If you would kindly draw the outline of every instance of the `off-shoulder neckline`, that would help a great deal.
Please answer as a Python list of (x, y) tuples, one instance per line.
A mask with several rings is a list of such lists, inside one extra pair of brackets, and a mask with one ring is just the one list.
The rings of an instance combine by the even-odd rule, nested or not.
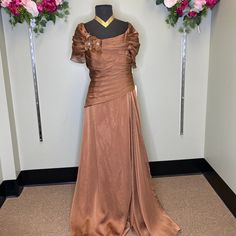
[(123, 32), (123, 33), (116, 36), (105, 38), (99, 38), (96, 36), (89, 33), (86, 29), (84, 25), (84, 22), (81, 22), (81, 24), (85, 33), (90, 36), (95, 37), (96, 39), (104, 41), (105, 40), (110, 40), (118, 38), (125, 35), (126, 34), (127, 34), (131, 26), (131, 24), (132, 23), (128, 22), (128, 26), (125, 32)]

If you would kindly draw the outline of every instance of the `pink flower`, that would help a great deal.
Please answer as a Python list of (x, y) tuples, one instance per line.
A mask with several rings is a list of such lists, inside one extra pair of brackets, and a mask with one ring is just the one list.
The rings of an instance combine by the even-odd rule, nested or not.
[(183, 16), (184, 12), (184, 11), (188, 6), (189, 3), (188, 0), (182, 0), (180, 4), (177, 8), (176, 11), (179, 16)]
[(187, 0), (182, 0), (181, 5), (183, 10), (184, 10), (188, 7), (189, 3), (189, 1)]
[(164, 0), (164, 5), (168, 8), (170, 8), (174, 6), (178, 1), (179, 0)]
[(218, 3), (218, 0), (206, 0), (206, 3), (207, 7), (212, 8)]
[(55, 2), (57, 6), (61, 4), (63, 0), (55, 0)]
[(21, 0), (21, 3), (26, 10), (34, 17), (37, 17), (39, 13), (38, 8), (37, 10), (37, 6), (35, 2), (31, 0)]
[(18, 16), (20, 15), (19, 10), (19, 9), (21, 6), (20, 0), (13, 0), (9, 3), (8, 8), (13, 15)]
[(176, 10), (176, 11), (179, 16), (183, 16), (183, 12), (182, 7), (178, 7)]
[(44, 10), (43, 5), (42, 3), (38, 3), (37, 6), (38, 11), (41, 12)]
[(188, 14), (189, 17), (195, 17), (197, 14), (197, 12), (193, 10), (191, 10)]
[(8, 6), (12, 0), (2, 0), (1, 5), (3, 7), (8, 7)]
[(42, 0), (42, 2), (38, 3), (37, 6), (39, 12), (41, 12), (45, 10), (45, 11), (49, 12), (53, 12), (57, 10), (57, 6), (55, 0)]
[(206, 0), (194, 0), (194, 8), (196, 8), (198, 10), (202, 10), (203, 6), (206, 4)]

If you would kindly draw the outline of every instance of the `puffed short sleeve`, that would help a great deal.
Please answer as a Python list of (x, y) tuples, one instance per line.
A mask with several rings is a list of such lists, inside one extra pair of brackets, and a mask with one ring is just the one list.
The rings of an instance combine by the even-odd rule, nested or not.
[(83, 34), (82, 30), (81, 26), (82, 27), (81, 23), (79, 24), (78, 24), (74, 33), (72, 40), (72, 53), (70, 59), (71, 60), (78, 63), (84, 63), (86, 62), (85, 55), (85, 36)]
[(132, 68), (136, 68), (137, 67), (136, 62), (136, 55), (138, 54), (140, 46), (139, 38), (139, 34), (137, 30), (133, 27), (133, 25), (132, 24), (129, 32), (128, 35), (128, 50), (130, 54), (131, 58), (131, 62)]

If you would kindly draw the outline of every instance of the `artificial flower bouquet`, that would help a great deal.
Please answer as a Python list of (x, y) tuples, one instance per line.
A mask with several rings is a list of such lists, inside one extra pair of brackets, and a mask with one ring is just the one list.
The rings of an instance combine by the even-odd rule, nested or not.
[(166, 23), (174, 27), (177, 23), (180, 18), (183, 20), (182, 25), (179, 29), (180, 32), (184, 32), (188, 33), (197, 26), (199, 26), (202, 20), (202, 17), (207, 15), (207, 13), (209, 9), (213, 9), (220, 0), (156, 0), (156, 4), (158, 5), (163, 4), (167, 9), (169, 13), (166, 19)]
[(39, 34), (44, 32), (44, 27), (46, 27), (47, 21), (51, 21), (55, 24), (57, 17), (66, 19), (69, 14), (69, 3), (65, 0), (0, 0), (0, 4), (3, 9), (10, 15), (10, 22), (13, 27), (18, 23), (26, 22), (30, 25), (31, 20), (34, 19), (34, 25), (33, 29), (35, 33)]

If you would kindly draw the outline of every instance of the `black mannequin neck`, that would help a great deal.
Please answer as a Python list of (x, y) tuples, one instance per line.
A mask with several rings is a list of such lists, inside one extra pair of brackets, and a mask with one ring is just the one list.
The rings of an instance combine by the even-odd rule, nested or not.
[(97, 16), (104, 20), (105, 21), (106, 21), (110, 18), (109, 17), (113, 15), (112, 5), (104, 4), (106, 5), (96, 5), (95, 8), (95, 12), (96, 16)]
[[(96, 19), (93, 19), (85, 24), (85, 28), (87, 32), (88, 32), (92, 35), (94, 35), (99, 38), (107, 38), (116, 36), (123, 33), (127, 30), (128, 26), (128, 22), (125, 22), (115, 18), (107, 28), (106, 28), (99, 23)], [(106, 21), (110, 18), (109, 17), (113, 15), (113, 12), (112, 5), (104, 4), (106, 5), (96, 5), (95, 8), (95, 15), (101, 18), (102, 20)]]

